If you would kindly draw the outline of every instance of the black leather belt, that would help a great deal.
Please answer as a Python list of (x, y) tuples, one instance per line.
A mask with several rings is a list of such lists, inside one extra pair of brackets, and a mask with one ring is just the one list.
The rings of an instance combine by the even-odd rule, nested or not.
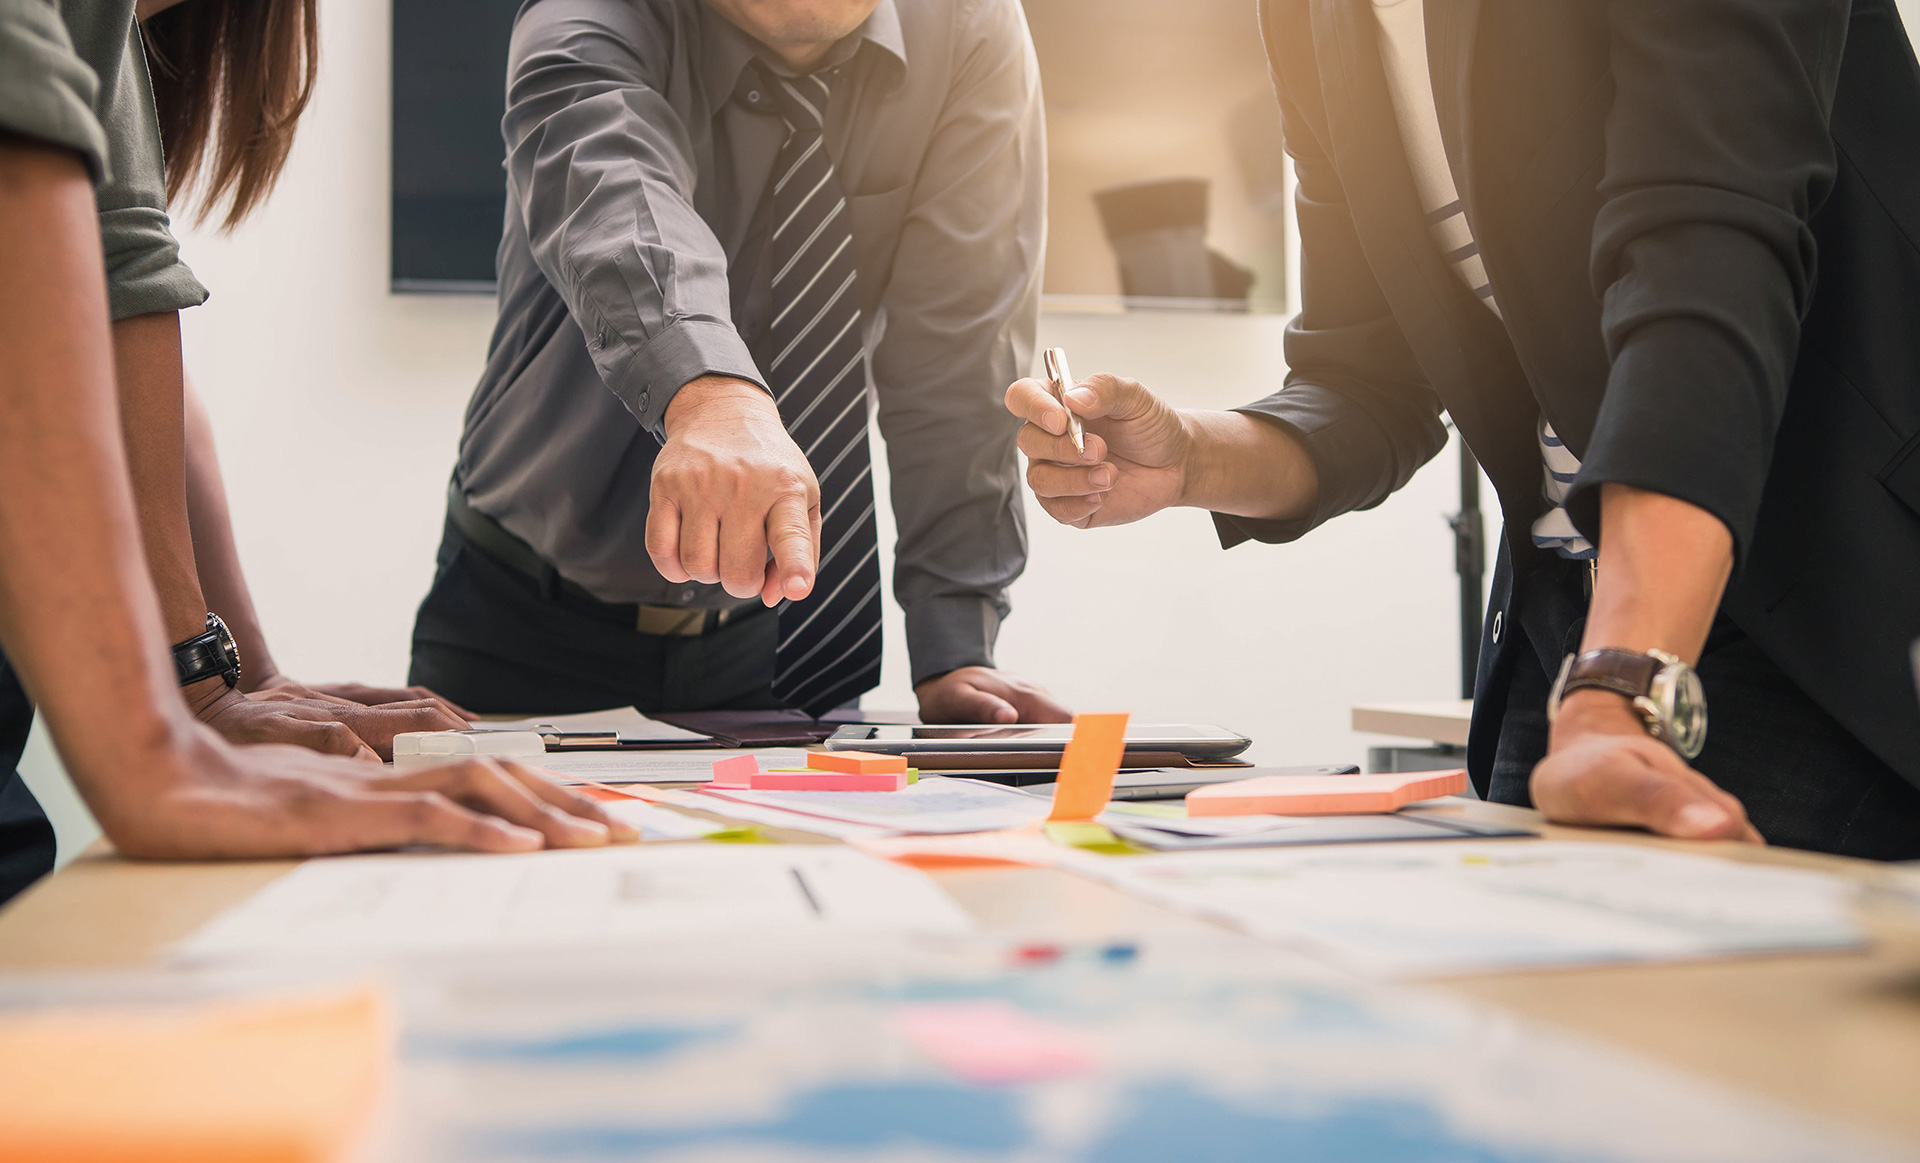
[(622, 624), (640, 633), (658, 636), (698, 637), (712, 632), (760, 608), (757, 603), (733, 609), (707, 609), (628, 603), (607, 603), (563, 576), (537, 552), (490, 517), (468, 505), (457, 480), (450, 481), (448, 493), (448, 519), (469, 544), (490, 559), (535, 581), (548, 600), (602, 620)]

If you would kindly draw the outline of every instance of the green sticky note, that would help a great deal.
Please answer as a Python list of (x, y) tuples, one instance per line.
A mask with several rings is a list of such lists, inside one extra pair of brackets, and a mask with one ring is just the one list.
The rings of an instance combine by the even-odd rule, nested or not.
[(709, 834), (704, 838), (709, 841), (723, 843), (748, 843), (757, 844), (774, 842), (765, 836), (759, 829), (752, 827), (743, 827), (723, 830)]
[(1056, 843), (1089, 851), (1115, 855), (1140, 853), (1146, 850), (1120, 839), (1104, 826), (1090, 821), (1051, 821), (1044, 824), (1045, 835)]

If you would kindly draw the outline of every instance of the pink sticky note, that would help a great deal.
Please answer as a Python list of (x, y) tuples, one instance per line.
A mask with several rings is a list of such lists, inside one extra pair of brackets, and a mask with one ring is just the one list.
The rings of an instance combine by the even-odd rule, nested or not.
[(1267, 776), (1210, 785), (1193, 790), (1185, 798), (1190, 817), (1271, 814), (1288, 816), (1389, 813), (1416, 801), (1464, 792), (1469, 782), (1466, 770), (1439, 772), (1339, 776)]
[(750, 787), (751, 778), (759, 769), (758, 759), (749, 753), (714, 761), (712, 765), (713, 777), (709, 786), (719, 788), (746, 789)]
[(966, 1081), (981, 1084), (1020, 1083), (1087, 1073), (1098, 1065), (1096, 1056), (1073, 1029), (1033, 1015), (1007, 1002), (992, 999), (905, 1005), (894, 1014), (894, 1027), (926, 1057)]
[(805, 772), (757, 772), (750, 777), (751, 790), (856, 791), (861, 792), (900, 791), (908, 785), (909, 780), (905, 771), (879, 774), (860, 774), (826, 771), (809, 771)]

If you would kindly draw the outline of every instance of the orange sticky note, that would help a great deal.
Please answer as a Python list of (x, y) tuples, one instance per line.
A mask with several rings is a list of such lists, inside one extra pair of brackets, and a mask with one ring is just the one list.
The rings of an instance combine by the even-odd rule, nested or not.
[(1106, 809), (1124, 752), (1124, 737), (1130, 715), (1123, 713), (1075, 715), (1073, 734), (1063, 754), (1049, 820), (1090, 820)]
[(1415, 801), (1459, 793), (1467, 789), (1468, 777), (1464, 770), (1437, 772), (1335, 776), (1267, 776), (1205, 786), (1186, 795), (1188, 814), (1193, 817), (1268, 814), (1289, 816), (1388, 813)]
[(809, 753), (807, 762), (809, 767), (815, 770), (861, 775), (875, 775), (906, 772), (907, 768), (906, 756), (879, 754), (855, 751), (819, 751)]
[(360, 989), (298, 998), (45, 1011), (0, 1016), (0, 1088), (8, 1111), (0, 1121), (0, 1159), (63, 1163), (328, 1163), (344, 1157), (361, 1136), (385, 1075), (392, 1040), (386, 1004), (375, 990)]

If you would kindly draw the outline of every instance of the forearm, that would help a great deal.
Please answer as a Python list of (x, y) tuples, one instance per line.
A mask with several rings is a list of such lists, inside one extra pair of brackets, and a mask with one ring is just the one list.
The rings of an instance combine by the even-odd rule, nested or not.
[(207, 607), (224, 619), (237, 644), (243, 663), (243, 687), (256, 691), (263, 681), (278, 674), (245, 578), (232, 529), (231, 518), (210, 420), (202, 401), (190, 381), (184, 381), (186, 498), (193, 560)]
[(1732, 539), (1724, 523), (1703, 509), (1669, 496), (1610, 482), (1602, 486), (1600, 558), (1581, 649), (1612, 647), (1642, 652), (1658, 648), (1697, 663), (1732, 568)]
[(1243, 413), (1184, 410), (1178, 413), (1189, 433), (1185, 480), (1179, 503), (1229, 515), (1266, 520), (1296, 520), (1312, 512), (1319, 488), (1314, 463), (1300, 442), (1280, 426)]
[(160, 596), (166, 639), (176, 642), (203, 632), (207, 608), (198, 577), (189, 525), (186, 488), (184, 394), (177, 311), (126, 318), (113, 324), (113, 348), (123, 436), (143, 544), (154, 585)]
[(101, 799), (107, 783), (159, 777), (155, 759), (191, 729), (164, 654), (164, 630), (146, 564), (141, 558), (125, 453), (115, 418), (105, 284), (91, 184), (77, 160), (61, 151), (0, 144), (0, 349), (9, 354), (5, 385), (7, 421), (0, 425), (0, 641), (46, 719), (66, 765), (97, 814), (111, 814)]

